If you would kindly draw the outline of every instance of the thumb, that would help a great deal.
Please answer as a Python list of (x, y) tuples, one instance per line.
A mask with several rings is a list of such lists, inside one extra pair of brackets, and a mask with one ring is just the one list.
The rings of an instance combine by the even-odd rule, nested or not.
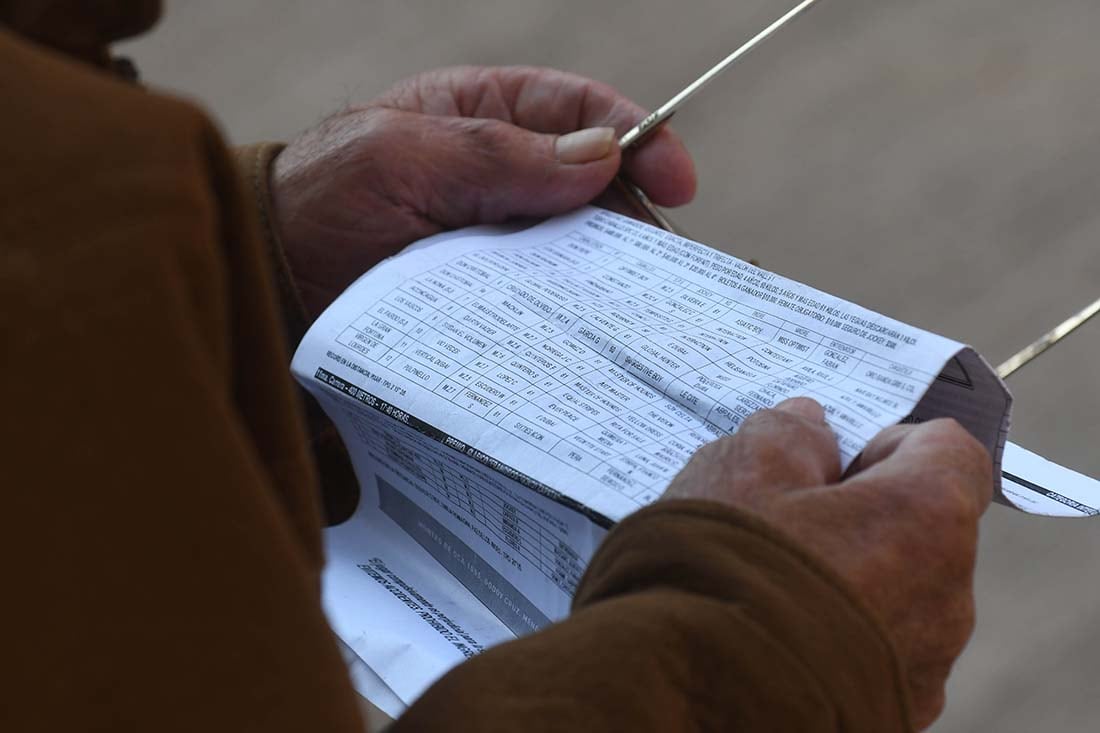
[(812, 399), (798, 398), (779, 403), (774, 409), (759, 411), (745, 420), (736, 433), (701, 447), (666, 491), (666, 498), (693, 498), (714, 500), (752, 510), (765, 508), (777, 497), (799, 490), (818, 487), (836, 482), (840, 474), (839, 453), (835, 436), (825, 422), (823, 408)]
[(820, 403), (813, 399), (804, 397), (796, 397), (787, 399), (775, 406), (774, 409), (779, 411), (798, 416), (811, 423), (824, 425), (826, 423), (825, 416), (825, 411)]
[(432, 178), (423, 180), (417, 188), (428, 193), (435, 204), (432, 208), (433, 218), (448, 226), (495, 222), (518, 216), (547, 216), (568, 211), (591, 201), (607, 187), (618, 171), (621, 159), (614, 128), (596, 127), (559, 135), (534, 132), (499, 120), (459, 118), (436, 118), (417, 115), (419, 123), (439, 127), (433, 133), (420, 135), (420, 144), (430, 147), (420, 152), (431, 156), (431, 165), (423, 169)]

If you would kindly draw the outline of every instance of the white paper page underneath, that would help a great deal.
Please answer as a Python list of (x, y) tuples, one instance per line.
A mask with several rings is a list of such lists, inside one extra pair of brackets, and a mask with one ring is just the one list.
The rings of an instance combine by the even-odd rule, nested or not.
[[(516, 233), (453, 235), (388, 260), (358, 280), (316, 321), (294, 358), (293, 371), (306, 387), (319, 394), (335, 378), (414, 416), (577, 503), (615, 521), (655, 499), (698, 447), (735, 430), (745, 416), (793, 396), (811, 396), (825, 406), (846, 466), (877, 432), (907, 416), (961, 345), (885, 317), (695, 243), (600, 209), (587, 208)], [(1007, 405), (991, 429), (994, 435), (1007, 421)]]
[[(363, 510), (339, 526), (326, 531), (326, 552), (328, 560), (323, 578), (324, 609), (335, 632), (403, 704), (410, 704), (441, 675), (473, 654), (515, 636), (459, 582), (445, 571), (406, 533), (363, 505)], [(375, 704), (390, 713), (392, 698), (370, 686), (362, 689)]]
[[(355, 652), (347, 645), (349, 668), (356, 690), (392, 717), (398, 717), (430, 683), (466, 659), (462, 653), (409, 654), (407, 647), (424, 643), (424, 619), (407, 606), (392, 604), (392, 593), (377, 593), (375, 588), (347, 590), (346, 586), (361, 586), (368, 577), (357, 569), (360, 563), (377, 557), (403, 558), (396, 562), (428, 563), (427, 579), (416, 591), (436, 606), (445, 607), (456, 602), (465, 610), (453, 614), (468, 628), (481, 630), (477, 640), (484, 648), (514, 638), (510, 631), (494, 619), (478, 600), (446, 580), (446, 574), (407, 537), (390, 535), (385, 529), (374, 533), (363, 506), (353, 522), (326, 531), (330, 567), (354, 569), (350, 572), (327, 572), (325, 579), (325, 604), (336, 628), (358, 641)], [(1011, 442), (1006, 445), (1003, 464), (1004, 497), (1016, 507), (1028, 513), (1056, 517), (1088, 517), (1100, 515), (1100, 482), (1054, 463)], [(395, 679), (406, 695), (399, 697), (373, 667), (387, 670), (387, 677)], [(373, 606), (378, 603), (394, 606), (386, 614), (376, 614)], [(392, 623), (396, 626), (381, 628), (381, 623)]]

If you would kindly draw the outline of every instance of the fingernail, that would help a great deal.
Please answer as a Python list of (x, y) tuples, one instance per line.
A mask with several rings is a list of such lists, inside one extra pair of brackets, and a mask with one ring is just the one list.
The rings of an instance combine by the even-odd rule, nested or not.
[(560, 162), (567, 164), (581, 164), (599, 160), (607, 156), (612, 150), (615, 143), (615, 129), (610, 127), (596, 127), (582, 130), (559, 136), (555, 144), (555, 155)]
[(774, 409), (798, 415), (814, 422), (825, 423), (825, 415), (824, 408), (816, 401), (810, 398), (800, 397), (788, 399), (776, 405)]

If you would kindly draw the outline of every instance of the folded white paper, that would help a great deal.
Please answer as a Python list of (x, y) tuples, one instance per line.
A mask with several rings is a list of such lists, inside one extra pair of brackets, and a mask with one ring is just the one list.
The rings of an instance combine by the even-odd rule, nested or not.
[(1003, 383), (977, 353), (961, 344), (883, 316), (691, 241), (600, 209), (588, 208), (525, 229), (482, 227), (422, 241), (359, 278), (314, 324), (294, 356), (293, 374), (315, 395), (341, 432), (361, 483), (361, 505), (352, 520), (329, 531), (325, 599), (335, 630), (398, 699), (408, 703), (449, 667), (495, 642), (533, 631), (563, 617), (586, 564), (611, 524), (656, 499), (699, 446), (735, 431), (745, 417), (792, 396), (811, 396), (824, 406), (846, 467), (880, 429), (899, 422), (953, 416), (987, 447), (1000, 474), (1002, 457), (1013, 463), (997, 493), (998, 500), (1032, 514), (1092, 515), (1099, 504), (1096, 483), (1014, 447), (1005, 450), (1012, 400)]

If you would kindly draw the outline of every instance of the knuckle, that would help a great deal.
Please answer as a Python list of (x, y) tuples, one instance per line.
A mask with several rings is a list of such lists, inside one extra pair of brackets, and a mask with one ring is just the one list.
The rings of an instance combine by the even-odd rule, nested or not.
[(955, 472), (945, 472), (939, 478), (937, 490), (933, 494), (938, 500), (934, 504), (944, 520), (948, 520), (969, 523), (976, 520), (977, 516), (974, 491), (967, 477), (961, 476)]
[(709, 472), (717, 470), (726, 470), (735, 462), (740, 442), (736, 435), (723, 437), (705, 444), (695, 450), (684, 469), (690, 469), (694, 472), (702, 471)]
[(989, 454), (985, 447), (954, 418), (941, 418), (925, 424), (928, 437), (953, 465), (971, 470), (991, 464)]
[(753, 413), (742, 422), (739, 432), (752, 431), (766, 431), (783, 424), (783, 421), (791, 417), (790, 415), (771, 409), (763, 409)]
[(935, 435), (949, 441), (954, 441), (959, 440), (965, 435), (970, 435), (956, 418), (945, 417), (931, 420), (923, 424), (923, 429), (927, 432)]
[(754, 437), (770, 436), (779, 441), (786, 441), (829, 430), (823, 425), (814, 423), (798, 415), (776, 409), (764, 409), (754, 413), (744, 420), (738, 433), (745, 433)]
[(726, 445), (721, 458), (723, 466), (731, 474), (731, 478), (743, 478), (747, 476), (757, 476), (779, 471), (791, 461), (790, 449), (772, 434), (755, 435), (750, 432), (745, 434), (740, 433)]
[(976, 546), (978, 517), (978, 510), (974, 501), (957, 498), (958, 494), (953, 495), (948, 492), (941, 492), (935, 499), (925, 502), (922, 507), (922, 522), (927, 540), (935, 543), (935, 547), (930, 550), (943, 561), (955, 561), (970, 555), (972, 548)]
[(954, 444), (937, 451), (938, 464), (924, 469), (919, 501), (932, 519), (960, 529), (975, 526), (984, 508), (984, 498), (992, 488), (991, 460), (981, 447), (982, 462), (978, 465), (969, 458), (974, 455), (970, 444)]
[(728, 448), (725, 444), (732, 440), (732, 436), (726, 436), (718, 440), (707, 443), (696, 449), (692, 455), (687, 465), (690, 467), (697, 467), (701, 465), (711, 464), (718, 460), (724, 455)]

